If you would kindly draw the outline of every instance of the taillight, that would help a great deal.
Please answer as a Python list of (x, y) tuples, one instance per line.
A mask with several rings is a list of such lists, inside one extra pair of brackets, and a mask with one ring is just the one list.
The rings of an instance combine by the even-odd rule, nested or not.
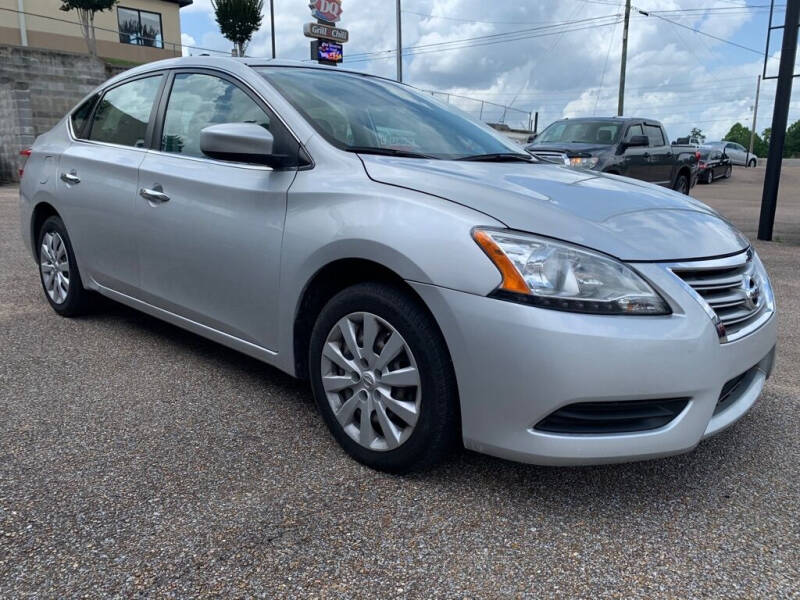
[(26, 149), (20, 150), (20, 165), (18, 170), (20, 179), (22, 178), (24, 171), (24, 167), (26, 163), (32, 152), (30, 148)]
[(700, 162), (701, 154), (699, 151), (696, 151), (695, 154), (696, 160)]

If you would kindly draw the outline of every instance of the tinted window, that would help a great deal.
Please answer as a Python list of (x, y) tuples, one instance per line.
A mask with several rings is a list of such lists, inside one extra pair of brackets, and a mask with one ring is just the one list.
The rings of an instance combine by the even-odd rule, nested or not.
[(651, 147), (656, 146), (661, 146), (665, 145), (664, 139), (660, 127), (651, 125), (644, 124), (645, 136), (646, 134), (649, 140), (649, 144)]
[(459, 158), (492, 153), (520, 153), (520, 148), (491, 129), (460, 112), (406, 86), (378, 78), (349, 73), (307, 68), (272, 68), (257, 69), (305, 118), (316, 131), (333, 145), (343, 149), (360, 147), (411, 152), (442, 159)]
[(637, 124), (630, 127), (626, 133), (625, 137), (625, 141), (629, 141), (634, 136), (639, 136), (644, 135), (641, 125)]
[(97, 93), (80, 105), (72, 114), (71, 119), (73, 132), (76, 137), (81, 138), (85, 138), (85, 128), (91, 114), (91, 112), (99, 96)]
[(100, 102), (95, 114), (89, 138), (93, 140), (137, 147), (144, 147), (148, 124), (161, 80), (161, 74), (123, 84), (108, 91)]
[(544, 130), (540, 136), (535, 140), (534, 144), (561, 143), (576, 143), (609, 144), (615, 143), (621, 124), (611, 121), (566, 120), (554, 123)]
[[(211, 75), (182, 73), (175, 76), (167, 108), (162, 135), (161, 147), (162, 151), (198, 157), (203, 156), (200, 146), (200, 134), (202, 129), (210, 125), (224, 123), (254, 123), (270, 130), (270, 117), (242, 90), (226, 80)], [(278, 141), (276, 135), (276, 153)]]
[(141, 10), (119, 7), (118, 14), (119, 40), (123, 43), (163, 48), (162, 27), (160, 14)]

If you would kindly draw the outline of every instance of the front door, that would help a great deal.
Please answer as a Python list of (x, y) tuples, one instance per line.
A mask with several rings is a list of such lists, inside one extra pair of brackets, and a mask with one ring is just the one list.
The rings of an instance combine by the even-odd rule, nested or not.
[(273, 132), (277, 152), (288, 133), (266, 107), (233, 80), (215, 74), (196, 72), (176, 72), (172, 81), (169, 96), (162, 101), (164, 118), (156, 127), (160, 148), (148, 153), (140, 168), (136, 214), (140, 230), (139, 255), (143, 298), (154, 305), (209, 327), (268, 349), (275, 346), (280, 256), (288, 189), (296, 174), (296, 170), (274, 170), (264, 166), (212, 160), (204, 156), (200, 148), (200, 132), (206, 126), (219, 123), (246, 122), (257, 123)]

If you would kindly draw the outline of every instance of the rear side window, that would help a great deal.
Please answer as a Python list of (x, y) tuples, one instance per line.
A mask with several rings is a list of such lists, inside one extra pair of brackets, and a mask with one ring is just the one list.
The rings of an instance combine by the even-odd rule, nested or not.
[(148, 125), (161, 81), (161, 74), (125, 83), (110, 90), (102, 98), (94, 115), (89, 139), (97, 141), (136, 147), (144, 147)]
[(656, 146), (661, 146), (665, 145), (664, 139), (660, 127), (651, 125), (644, 125), (645, 134), (649, 139), (649, 144), (651, 147)]
[(71, 115), (71, 122), (74, 135), (78, 138), (86, 138), (86, 130), (92, 110), (100, 94), (95, 94), (78, 107)]
[[(200, 147), (200, 134), (202, 129), (210, 125), (225, 123), (254, 123), (270, 131), (271, 121), (270, 116), (247, 94), (229, 81), (216, 76), (198, 73), (180, 73), (175, 76), (167, 107), (162, 135), (161, 146), (162, 151), (196, 157), (204, 157)], [(279, 137), (273, 132), (277, 145)]]

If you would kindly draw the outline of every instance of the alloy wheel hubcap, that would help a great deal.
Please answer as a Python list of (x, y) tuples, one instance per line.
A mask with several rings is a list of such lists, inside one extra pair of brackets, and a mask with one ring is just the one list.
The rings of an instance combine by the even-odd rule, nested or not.
[(65, 243), (58, 232), (49, 232), (44, 235), (40, 252), (40, 268), (45, 290), (52, 301), (58, 305), (65, 301), (69, 291), (70, 279), (69, 261)]
[(362, 446), (371, 450), (384, 451), (395, 449), (408, 440), (417, 424), (420, 412), (421, 386), (417, 364), (409, 346), (397, 330), (385, 320), (369, 312), (354, 312), (340, 319), (328, 334), (322, 353), (321, 366), (322, 382), (328, 402), (338, 423), (351, 438)]

